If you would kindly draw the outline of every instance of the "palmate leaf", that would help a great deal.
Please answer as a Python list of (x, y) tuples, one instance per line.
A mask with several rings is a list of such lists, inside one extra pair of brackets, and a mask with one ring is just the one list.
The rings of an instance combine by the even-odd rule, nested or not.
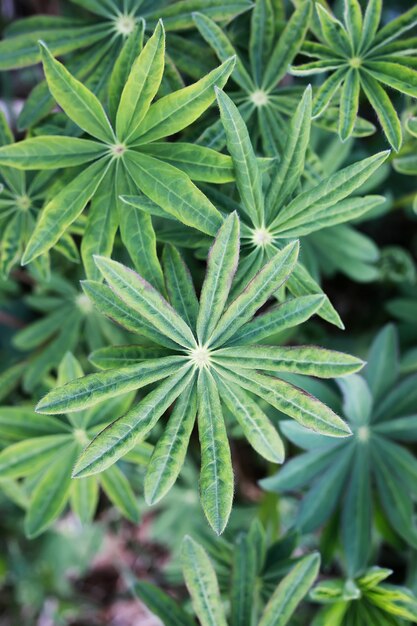
[(303, 76), (327, 72), (331, 73), (318, 89), (314, 101), (314, 115), (321, 115), (340, 87), (339, 135), (343, 142), (352, 135), (357, 116), (360, 91), (362, 89), (378, 117), (388, 141), (396, 151), (400, 150), (402, 139), (401, 127), (396, 111), (384, 87), (386, 86), (413, 97), (416, 95), (417, 73), (410, 58), (413, 53), (406, 41), (399, 39), (403, 33), (414, 27), (417, 22), (417, 11), (412, 8), (387, 24), (378, 31), (382, 9), (382, 1), (374, 0), (367, 3), (365, 15), (363, 17), (360, 3), (356, 0), (344, 0), (344, 23), (340, 22), (321, 4), (315, 5), (321, 28), (316, 33), (320, 43), (308, 42), (304, 44), (303, 51), (314, 60), (291, 69), (294, 74)]
[[(173, 485), (182, 465), (196, 414), (201, 448), (201, 498), (203, 507), (210, 524), (218, 534), (225, 528), (231, 510), (233, 494), (233, 475), (229, 445), (223, 415), (224, 406), (236, 417), (253, 448), (270, 461), (283, 462), (283, 446), (278, 433), (252, 396), (259, 396), (272, 406), (323, 434), (337, 437), (349, 435), (349, 428), (337, 415), (321, 402), (276, 377), (273, 370), (291, 371), (318, 376), (345, 375), (358, 370), (364, 364), (358, 359), (326, 350), (311, 348), (282, 348), (254, 347), (253, 361), (247, 351), (239, 348), (239, 335), (246, 347), (252, 337), (267, 337), (278, 329), (298, 323), (313, 314), (321, 303), (321, 297), (309, 297), (281, 305), (255, 323), (251, 319), (285, 281), (296, 264), (298, 245), (296, 241), (275, 254), (246, 287), (229, 303), (228, 296), (237, 267), (239, 247), (239, 223), (236, 214), (231, 214), (224, 222), (215, 239), (209, 256), (206, 276), (198, 303), (189, 273), (177, 251), (169, 246), (163, 255), (168, 300), (136, 273), (117, 262), (99, 257), (95, 261), (108, 285), (88, 281), (86, 291), (102, 311), (139, 335), (149, 336), (157, 347), (136, 345), (105, 348), (92, 356), (93, 362), (110, 369), (75, 380), (53, 390), (39, 402), (37, 410), (43, 413), (68, 413), (94, 406), (100, 402), (132, 390), (156, 383), (134, 407), (99, 433), (83, 452), (75, 467), (74, 476), (83, 477), (104, 471), (125, 455), (150, 432), (163, 413), (175, 403), (167, 426), (155, 448), (145, 479), (145, 497), (150, 503), (159, 501)], [(256, 371), (265, 367), (272, 372), (270, 377)]]
[[(235, 59), (229, 59), (195, 83), (152, 102), (160, 87), (164, 67), (165, 43), (163, 26), (159, 21), (153, 34), (141, 52), (136, 30), (131, 48), (123, 49), (122, 57), (131, 70), (120, 77), (121, 68), (117, 65), (114, 79), (119, 101), (112, 100), (112, 110), (116, 113), (113, 128), (98, 98), (53, 57), (46, 47), (42, 44), (42, 59), (47, 82), (52, 95), (70, 119), (83, 131), (98, 140), (62, 136), (34, 137), (15, 144), (0, 147), (0, 163), (23, 169), (53, 169), (90, 163), (89, 167), (76, 175), (44, 207), (27, 246), (23, 259), (24, 264), (32, 261), (55, 245), (91, 200), (92, 204), (82, 245), (82, 255), (89, 278), (97, 279), (99, 275), (92, 260), (92, 251), (110, 254), (118, 225), (123, 241), (137, 270), (157, 287), (163, 291), (162, 274), (156, 254), (155, 240), (151, 219), (143, 213), (121, 204), (120, 196), (144, 193), (164, 211), (177, 218), (180, 213), (194, 227), (198, 218), (202, 229), (214, 236), (222, 222), (222, 216), (213, 205), (191, 181), (190, 176), (197, 180), (221, 183), (233, 180), (234, 176), (230, 158), (207, 149), (184, 143), (176, 152), (155, 142), (184, 129), (202, 115), (215, 99), (214, 86), (223, 87), (233, 69)], [(105, 209), (98, 204), (105, 194), (107, 196)], [(193, 207), (199, 207), (198, 216), (194, 214)], [(121, 78), (127, 81), (121, 90)], [(133, 51), (140, 52), (133, 61)]]

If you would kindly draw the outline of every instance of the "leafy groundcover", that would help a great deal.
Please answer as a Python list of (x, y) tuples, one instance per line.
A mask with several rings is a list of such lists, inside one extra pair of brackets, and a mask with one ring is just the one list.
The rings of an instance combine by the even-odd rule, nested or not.
[(410, 0), (12, 0), (1, 4), (0, 97), (0, 624), (4, 626), (407, 626), (417, 621), (417, 6)]

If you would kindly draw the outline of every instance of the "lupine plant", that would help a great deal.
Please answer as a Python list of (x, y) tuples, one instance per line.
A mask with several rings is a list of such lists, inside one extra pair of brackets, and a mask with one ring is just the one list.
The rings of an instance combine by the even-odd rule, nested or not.
[(3, 626), (106, 624), (168, 626), (400, 626), (417, 623), (417, 286), (416, 189), (417, 157), (417, 9), (406, 0), (188, 0), (11, 0), (1, 5), (0, 84), (0, 613)]

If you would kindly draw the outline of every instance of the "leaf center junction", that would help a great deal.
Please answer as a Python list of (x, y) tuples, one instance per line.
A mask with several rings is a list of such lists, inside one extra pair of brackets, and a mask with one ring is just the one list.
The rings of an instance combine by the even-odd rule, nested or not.
[(273, 236), (267, 228), (263, 227), (259, 227), (252, 230), (252, 238), (253, 244), (257, 247), (264, 247), (272, 243), (273, 239)]
[(269, 100), (268, 95), (265, 91), (261, 90), (256, 90), (250, 95), (250, 99), (253, 104), (257, 107), (261, 107), (267, 105)]
[(190, 351), (190, 359), (194, 366), (200, 369), (204, 367), (208, 367), (210, 364), (210, 350), (203, 346), (198, 346)]
[(370, 430), (368, 426), (360, 426), (357, 432), (357, 436), (359, 440), (361, 443), (365, 443), (369, 441), (371, 434)]
[(75, 301), (76, 305), (81, 312), (85, 315), (87, 315), (93, 312), (94, 308), (92, 303), (88, 296), (82, 293), (77, 295)]
[(136, 20), (133, 15), (125, 14), (120, 14), (114, 22), (114, 26), (117, 33), (124, 36), (128, 36), (132, 33), (136, 26)]

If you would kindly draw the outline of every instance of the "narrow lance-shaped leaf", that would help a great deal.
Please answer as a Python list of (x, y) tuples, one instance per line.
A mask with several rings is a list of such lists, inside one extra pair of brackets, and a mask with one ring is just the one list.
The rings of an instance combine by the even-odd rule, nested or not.
[(177, 373), (172, 375), (157, 387), (127, 413), (103, 430), (90, 444), (83, 453), (75, 466), (73, 476), (81, 477), (101, 472), (109, 467), (135, 446), (153, 427), (161, 416), (183, 391), (191, 381), (193, 374), (187, 367), (177, 368)]
[(209, 522), (215, 532), (221, 535), (226, 525), (232, 508), (234, 479), (229, 445), (217, 387), (212, 375), (209, 371), (202, 369), (199, 374), (197, 391), (198, 395), (198, 425), (201, 453), (200, 496), (203, 508)]
[(202, 626), (227, 626), (216, 575), (215, 571), (211, 562), (204, 549), (187, 535), (183, 540), (182, 551), (182, 564), (184, 579), (191, 597), (194, 609)]
[(189, 385), (177, 401), (166, 428), (154, 449), (154, 451), (148, 466), (145, 478), (145, 496), (147, 504), (155, 504), (168, 492), (175, 482), (183, 465), (189, 441), (195, 420), (197, 408), (197, 400), (196, 391), (194, 385)]
[(265, 608), (258, 626), (286, 626), (297, 607), (306, 595), (316, 579), (318, 575), (320, 566), (320, 556), (317, 552), (300, 560), (280, 583)]
[(223, 87), (233, 70), (235, 59), (231, 58), (196, 83), (162, 98), (152, 105), (144, 119), (130, 139), (129, 143), (145, 144), (178, 132), (198, 119), (215, 99), (214, 86)]
[(220, 113), (226, 135), (228, 151), (232, 157), (236, 179), (236, 183), (244, 209), (256, 226), (262, 226), (264, 219), (264, 203), (262, 189), (262, 179), (258, 164), (246, 126), (237, 108), (231, 99), (223, 92), (216, 88), (217, 99), (220, 109)]
[(229, 380), (260, 397), (280, 411), (295, 419), (302, 425), (324, 435), (339, 437), (349, 436), (351, 432), (347, 424), (328, 407), (317, 399), (298, 388), (280, 379), (258, 373), (248, 372), (244, 369), (238, 370), (234, 366), (233, 370), (219, 367), (219, 371), (223, 377)]
[(65, 231), (81, 213), (93, 195), (103, 179), (110, 164), (110, 159), (102, 159), (91, 165), (66, 186), (44, 207), (22, 259), (22, 264), (26, 265), (54, 246), (54, 245)]
[(139, 313), (157, 329), (161, 329), (168, 337), (181, 346), (191, 347), (196, 344), (190, 329), (184, 321), (158, 291), (132, 270), (115, 261), (101, 257), (96, 257), (96, 263), (108, 284), (121, 299)]
[(102, 143), (90, 140), (73, 137), (57, 136), (41, 136), (27, 139), (23, 141), (6, 145), (0, 147), (0, 165), (11, 166), (20, 170), (51, 169), (81, 165), (97, 159), (105, 155), (105, 147)]
[(122, 49), (115, 62), (110, 78), (108, 92), (109, 90), (109, 108), (111, 119), (115, 120), (120, 101), (121, 96), (132, 66), (143, 47), (143, 40), (145, 25), (145, 21), (141, 18), (135, 29), (125, 41)]
[(220, 396), (232, 415), (237, 420), (250, 444), (261, 456), (274, 463), (282, 463), (285, 455), (284, 447), (280, 436), (258, 404), (241, 387), (232, 384), (228, 381), (224, 384), (219, 376), (220, 386)]
[(78, 126), (91, 135), (106, 142), (114, 143), (114, 134), (106, 114), (101, 104), (95, 95), (69, 73), (63, 65), (54, 59), (45, 44), (41, 44), (41, 56), (47, 82), (52, 95), (65, 112)]
[(54, 389), (41, 399), (36, 408), (37, 412), (51, 414), (82, 410), (109, 398), (137, 389), (166, 377), (175, 372), (184, 362), (184, 358), (179, 356), (173, 356), (162, 359), (148, 359), (147, 361), (115, 370), (110, 370), (89, 375), (68, 383), (62, 387)]
[(161, 20), (156, 27), (154, 33), (150, 38), (134, 63), (128, 77), (121, 96), (116, 118), (116, 131), (119, 141), (128, 141), (129, 137), (133, 135), (146, 115), (161, 83), (164, 67), (165, 45), (164, 29)]
[[(118, 466), (114, 465), (101, 474), (100, 481), (104, 491), (109, 499), (123, 514), (123, 515), (134, 523), (138, 523), (139, 519), (139, 510), (135, 495), (128, 480)], [(75, 482), (80, 482), (91, 479), (93, 477), (87, 477)]]
[(298, 257), (299, 245), (297, 241), (287, 245), (284, 249), (276, 254), (256, 275), (244, 290), (231, 304), (220, 319), (210, 338), (210, 344), (213, 348), (220, 343), (224, 343), (229, 338), (234, 335), (241, 326), (252, 318), (254, 314), (278, 289), (284, 282), (293, 269)]
[(195, 291), (191, 275), (180, 254), (174, 246), (167, 245), (164, 249), (162, 257), (166, 288), (170, 301), (175, 310), (179, 313), (191, 329), (195, 330), (199, 307), (199, 303)]
[(196, 324), (197, 336), (200, 344), (204, 345), (210, 336), (222, 313), (228, 297), (233, 279), (236, 271), (239, 257), (239, 220), (234, 212), (225, 221), (219, 231), (209, 252), (205, 279), (201, 290), (199, 311)]

